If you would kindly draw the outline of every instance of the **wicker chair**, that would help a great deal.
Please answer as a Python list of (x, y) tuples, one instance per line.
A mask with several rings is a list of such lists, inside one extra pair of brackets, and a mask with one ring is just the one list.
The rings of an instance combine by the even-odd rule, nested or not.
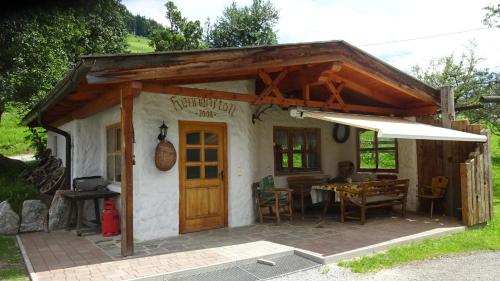
[(434, 217), (433, 216), (434, 202), (436, 200), (442, 201), (446, 193), (448, 186), (448, 178), (444, 176), (437, 176), (432, 178), (431, 186), (427, 185), (418, 185), (418, 193), (417, 197), (424, 200), (430, 200), (430, 218)]
[[(269, 175), (264, 178), (259, 182), (252, 185), (254, 195), (260, 223), (264, 223), (264, 218), (276, 219), (276, 224), (280, 224), (281, 216), (288, 216), (291, 222), (293, 213), (292, 208), (292, 189), (284, 188), (275, 188), (273, 176)], [(264, 214), (263, 209), (268, 208), (268, 214)]]

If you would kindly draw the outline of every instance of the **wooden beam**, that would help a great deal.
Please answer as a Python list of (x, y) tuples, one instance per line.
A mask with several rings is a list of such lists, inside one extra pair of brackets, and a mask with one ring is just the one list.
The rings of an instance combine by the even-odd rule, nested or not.
[[(82, 119), (112, 107), (120, 103), (120, 91), (124, 91), (120, 84), (103, 93), (96, 98), (91, 101), (87, 103), (83, 106), (72, 112), (73, 119)], [(133, 87), (140, 88), (140, 82), (127, 82), (127, 84), (131, 84)], [(134, 92), (135, 96), (139, 94), (138, 92)]]
[[(182, 87), (165, 85), (161, 83), (151, 82), (145, 82), (142, 89), (143, 91), (155, 94), (166, 94), (184, 96), (207, 98), (229, 100), (242, 102), (255, 103), (258, 97), (252, 94), (245, 94), (230, 92)], [(306, 100), (300, 99), (292, 99), (286, 98), (282, 101), (275, 97), (263, 97), (262, 104), (274, 104), (283, 107), (300, 106), (304, 107), (321, 108), (328, 110), (343, 110), (338, 103), (331, 104), (324, 107), (325, 103), (324, 101), (320, 101), (310, 100), (306, 106)], [(345, 104), (345, 109), (349, 111), (361, 113), (371, 113), (402, 116), (410, 116), (403, 110), (397, 108), (369, 106), (352, 104)]]
[(343, 76), (333, 73), (334, 74), (330, 75), (330, 79), (337, 83), (341, 83), (346, 87), (367, 97), (384, 103), (390, 105), (395, 105), (396, 101), (392, 98), (388, 96), (384, 95), (380, 93), (377, 93), (370, 89)]
[(121, 169), (121, 251), (122, 256), (130, 256), (134, 254), (133, 220), (133, 136), (133, 98), (141, 92), (140, 85), (135, 83), (126, 83), (123, 87), (120, 94), (121, 102), (121, 153), (122, 151)]
[(306, 83), (303, 87), (303, 98), (306, 106), (309, 106), (310, 98), (310, 86), (307, 84)]
[(279, 73), (277, 77), (273, 80), (269, 75), (269, 74), (263, 71), (259, 71), (259, 76), (264, 83), (267, 87), (259, 96), (257, 100), (256, 99), (255, 104), (261, 104), (263, 99), (268, 96), (272, 93), (274, 93), (277, 98), (282, 101), (284, 98), (278, 87), (279, 83), (285, 78), (288, 73), (288, 69), (285, 69)]
[(394, 80), (389, 80), (366, 69), (363, 66), (355, 64), (351, 62), (352, 63), (344, 63), (343, 66), (378, 81), (382, 83), (405, 93), (409, 95), (432, 104), (438, 104), (437, 100), (429, 94), (417, 88), (410, 88), (408, 85), (399, 83)]
[(343, 84), (341, 84), (337, 87), (335, 87), (331, 81), (325, 81), (324, 84), (327, 88), (329, 91), (331, 95), (330, 96), (323, 107), (324, 109), (328, 108), (329, 105), (333, 104), (336, 99), (343, 111), (349, 112), (343, 100), (340, 95), (340, 91), (341, 92), (343, 88)]

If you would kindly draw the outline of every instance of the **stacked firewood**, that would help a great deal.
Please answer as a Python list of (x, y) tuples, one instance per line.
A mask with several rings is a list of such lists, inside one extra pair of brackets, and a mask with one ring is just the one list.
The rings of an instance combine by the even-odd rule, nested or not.
[(47, 149), (40, 157), (40, 159), (37, 164), (32, 166), (28, 166), (20, 175), (20, 176), (25, 178), (41, 191), (41, 193), (52, 195), (59, 189), (63, 188), (65, 181), (66, 174), (65, 171), (66, 171), (64, 166), (62, 166), (62, 160), (58, 158), (51, 155), (50, 149)]

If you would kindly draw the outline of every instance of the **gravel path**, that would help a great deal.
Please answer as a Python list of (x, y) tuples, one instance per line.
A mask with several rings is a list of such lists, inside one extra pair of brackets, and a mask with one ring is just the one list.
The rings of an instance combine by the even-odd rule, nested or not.
[(295, 273), (275, 279), (273, 281), (290, 281), (294, 280), (317, 281), (337, 280), (354, 281), (363, 281), (367, 280), (376, 281), (393, 281), (440, 280), (444, 281), (469, 280), (479, 280), (483, 281), (496, 280), (500, 280), (500, 252), (483, 252), (477, 253), (437, 258), (419, 262), (415, 262), (410, 264), (369, 274), (355, 274), (344, 268), (339, 267), (335, 264), (329, 265), (323, 267)]

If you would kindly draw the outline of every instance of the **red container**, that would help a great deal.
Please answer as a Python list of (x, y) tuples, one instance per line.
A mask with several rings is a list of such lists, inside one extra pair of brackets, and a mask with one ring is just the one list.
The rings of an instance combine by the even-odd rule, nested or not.
[(104, 207), (101, 214), (101, 223), (102, 235), (105, 237), (114, 236), (120, 234), (120, 223), (118, 210), (115, 207), (115, 202), (112, 200), (104, 200)]

